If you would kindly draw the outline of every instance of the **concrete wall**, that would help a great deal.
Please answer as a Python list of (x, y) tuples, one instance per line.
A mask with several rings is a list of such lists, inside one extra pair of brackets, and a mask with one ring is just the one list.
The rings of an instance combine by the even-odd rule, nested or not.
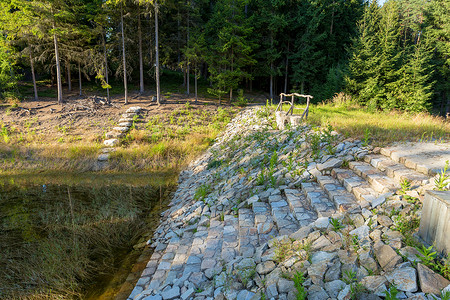
[(419, 230), (419, 236), (427, 243), (434, 246), (437, 250), (447, 255), (450, 251), (450, 191), (426, 191), (423, 206), (421, 220)]

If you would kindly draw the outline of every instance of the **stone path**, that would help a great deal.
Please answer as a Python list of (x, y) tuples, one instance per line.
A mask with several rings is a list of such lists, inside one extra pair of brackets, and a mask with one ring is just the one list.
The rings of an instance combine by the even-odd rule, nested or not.
[(105, 134), (105, 139), (103, 143), (105, 147), (101, 151), (102, 153), (98, 156), (98, 160), (97, 169), (102, 169), (107, 166), (110, 153), (115, 151), (115, 147), (120, 145), (120, 138), (124, 137), (126, 134), (135, 123), (135, 122), (139, 120), (142, 109), (139, 107), (130, 107), (122, 114), (117, 126), (110, 131)]
[[(450, 282), (418, 261), (418, 251), (410, 245), (399, 229), (402, 223), (415, 222), (420, 216), (420, 202), (424, 190), (434, 188), (432, 175), (443, 167), (448, 156), (449, 143), (429, 144), (399, 145), (382, 149), (362, 146), (360, 141), (343, 138), (335, 132), (321, 132), (306, 126), (273, 131), (270, 122), (253, 108), (241, 113), (235, 118), (207, 152), (180, 174), (178, 188), (173, 197), (170, 209), (163, 213), (162, 221), (150, 243), (155, 251), (129, 299), (296, 299), (297, 291), (291, 278), (299, 271), (305, 275), (304, 289), (310, 299), (348, 299), (354, 296), (356, 284), (364, 289), (359, 296), (365, 299), (381, 299), (394, 283), (403, 299), (432, 299), (424, 293), (439, 294)], [(423, 161), (421, 151), (431, 149)], [(405, 178), (409, 183), (409, 188), (403, 188)], [(319, 140), (319, 151), (314, 144), (314, 140)]]

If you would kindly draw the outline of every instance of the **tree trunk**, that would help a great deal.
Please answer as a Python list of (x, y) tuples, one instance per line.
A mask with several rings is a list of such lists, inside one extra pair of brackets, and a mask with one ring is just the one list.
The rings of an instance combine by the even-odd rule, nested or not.
[(30, 55), (29, 53), (31, 69), (33, 85), (34, 93), (34, 100), (38, 101), (38, 96), (36, 80), (34, 67), (33, 56), (32, 58), (31, 48), (30, 51)]
[(195, 103), (199, 102), (198, 101), (198, 93), (197, 86), (197, 82), (198, 72), (196, 67), (195, 74)]
[(124, 88), (125, 96), (124, 94), (125, 100), (125, 104), (128, 104), (128, 100), (127, 95), (128, 91), (127, 86), (127, 80), (126, 63), (126, 59), (124, 35), (124, 26), (123, 9), (121, 5), (121, 11), (120, 9), (121, 17), (121, 25), (122, 41), (122, 45), (123, 63), (124, 83)]
[(270, 100), (273, 101), (273, 64), (271, 61), (271, 67), (270, 71), (271, 69), (270, 78)]
[(79, 77), (79, 95), (81, 98), (82, 94), (82, 80), (81, 65), (82, 64), (78, 63)]
[(66, 62), (67, 75), (68, 89), (69, 92), (72, 91), (71, 76), (70, 62)]
[(188, 96), (190, 93), (190, 77), (189, 79), (190, 69), (189, 64), (188, 62), (187, 71), (186, 69), (187, 75), (187, 88), (186, 92)]
[(233, 103), (232, 102), (233, 90), (234, 89), (230, 87), (229, 98), (229, 104)]
[(158, 29), (158, 4), (157, 0), (155, 0), (155, 50), (156, 68), (156, 72), (157, 98), (157, 104), (160, 105), (160, 81), (159, 62), (159, 56)]
[(54, 35), (55, 56), (56, 62), (57, 80), (58, 102), (58, 104), (62, 105), (63, 104), (62, 85), (61, 72), (59, 55), (58, 42), (58, 41), (56, 33)]
[(105, 69), (105, 81), (108, 86), (106, 89), (107, 89), (107, 97), (108, 103), (110, 100), (109, 88), (108, 71), (108, 65), (107, 54), (106, 47), (105, 34), (102, 34), (103, 45), (104, 51)]
[[(189, 59), (187, 59), (187, 76), (186, 80), (187, 86), (186, 84), (187, 89), (186, 91), (188, 96), (190, 93), (190, 79), (189, 74), (190, 76), (190, 70)], [(189, 2), (188, 0), (188, 4), (187, 21), (187, 42), (186, 40), (187, 47), (189, 47), (190, 33), (190, 22), (189, 17), (190, 19), (189, 8)]]
[(138, 15), (138, 30), (139, 50), (139, 61), (140, 81), (140, 94), (143, 94), (144, 92), (144, 78), (143, 61), (142, 42), (142, 36), (141, 23), (140, 8), (139, 6)]
[(288, 43), (288, 47), (287, 49), (288, 53), (286, 55), (285, 73), (285, 78), (284, 89), (284, 93), (287, 93), (288, 79), (288, 67), (289, 59), (288, 61), (289, 53), (289, 41)]

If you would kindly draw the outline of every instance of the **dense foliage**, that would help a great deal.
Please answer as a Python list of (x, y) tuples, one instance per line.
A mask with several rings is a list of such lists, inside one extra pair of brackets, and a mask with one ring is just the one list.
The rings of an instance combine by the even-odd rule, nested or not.
[[(227, 0), (217, 1), (195, 0), (169, 0), (161, 1), (139, 0), (5, 0), (0, 5), (0, 29), (3, 34), (1, 60), (1, 77), (5, 76), (4, 66), (21, 66), (26, 76), (34, 66), (39, 77), (51, 77), (55, 82), (65, 74), (65, 83), (71, 88), (71, 74), (75, 68), (80, 77), (90, 79), (95, 76), (105, 88), (109, 87), (108, 74), (123, 79), (126, 88), (127, 80), (140, 80), (140, 92), (144, 92), (144, 82), (159, 78), (156, 71), (159, 60), (163, 69), (181, 70), (195, 79), (202, 77), (209, 80), (211, 86), (208, 92), (221, 98), (235, 99), (238, 88), (258, 89), (268, 92), (271, 100), (281, 92), (297, 91), (314, 95), (316, 101), (329, 99), (337, 92), (345, 91), (360, 103), (374, 109), (420, 111), (429, 110), (433, 107), (444, 113), (450, 110), (449, 80), (450, 50), (450, 3), (444, 0), (389, 0), (380, 7), (376, 1), (352, 0)], [(6, 45), (13, 48), (19, 55), (3, 58)], [(185, 76), (185, 85), (189, 94), (189, 76)], [(155, 52), (156, 37), (161, 43)], [(1, 81), (1, 88), (5, 89), (5, 82)]]

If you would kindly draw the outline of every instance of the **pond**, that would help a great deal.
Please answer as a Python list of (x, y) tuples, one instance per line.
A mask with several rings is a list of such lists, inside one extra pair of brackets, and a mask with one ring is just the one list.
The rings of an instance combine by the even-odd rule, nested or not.
[(0, 177), (0, 299), (126, 299), (141, 271), (145, 267), (146, 259), (152, 253), (145, 243), (151, 236), (152, 232), (158, 224), (160, 214), (168, 203), (170, 191), (176, 186), (176, 174), (125, 174), (115, 175), (83, 174), (64, 174), (58, 173), (43, 175), (23, 175)]

